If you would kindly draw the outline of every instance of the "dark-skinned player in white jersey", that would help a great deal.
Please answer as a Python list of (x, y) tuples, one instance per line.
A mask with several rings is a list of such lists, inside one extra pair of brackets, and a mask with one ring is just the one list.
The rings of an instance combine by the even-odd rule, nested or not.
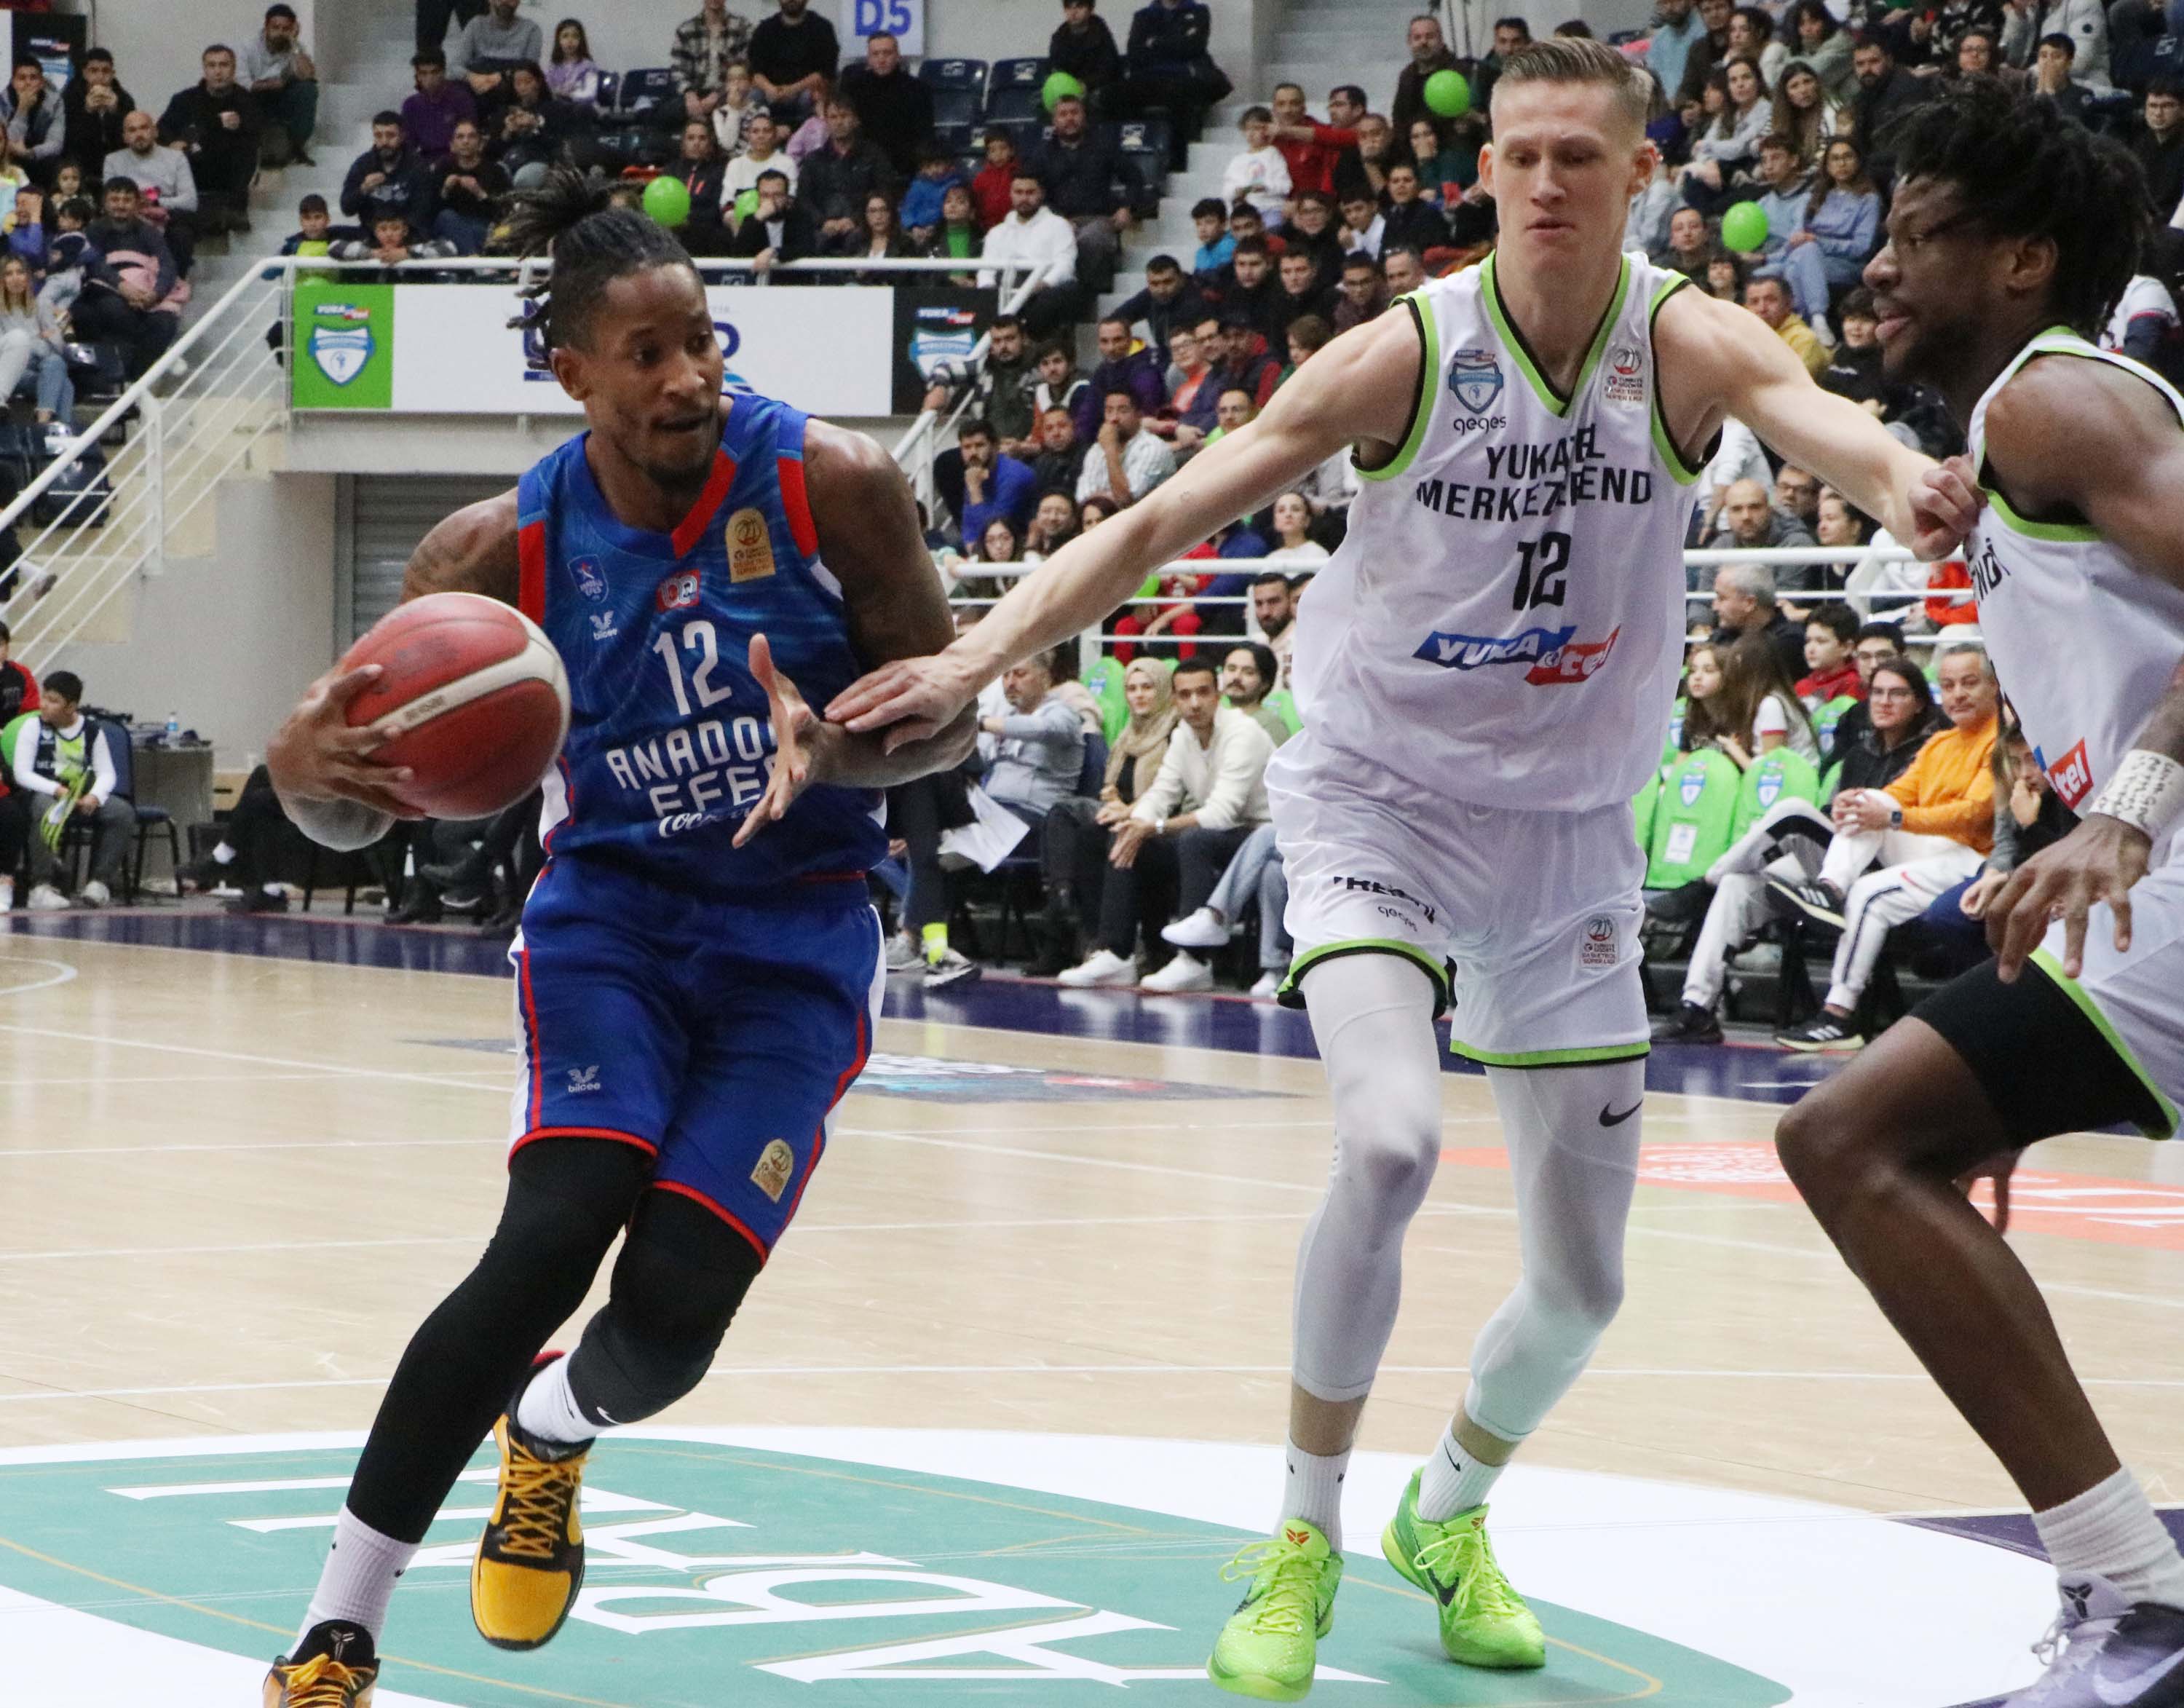
[(1970, 1204), (1960, 1182), (1989, 1176), (2004, 1207), (2008, 1172), (2025, 1145), (2057, 1134), (2128, 1122), (2165, 1137), (2184, 1097), (2184, 399), (2153, 372), (2091, 343), (2133, 272), (2151, 220), (2132, 157), (2037, 101), (1975, 80), (1913, 116), (1895, 141), (1899, 181), (1883, 248), (1869, 266), (1888, 374), (1936, 386), (1969, 436), (1972, 472), (1989, 500), (1970, 546), (1981, 625), (2002, 680), (2056, 792), (2081, 816), (2075, 831), (2018, 869), (1987, 913), (1996, 959), (1942, 990), (1785, 1116), (1778, 1138), (1784, 1164), (1856, 1275), (2024, 1494), (2059, 1575), (2061, 1612), (2039, 1649), (2048, 1671), (2011, 1701), (2020, 1708), (2172, 1708), (2184, 1702), (2184, 1560), (2094, 1415), (2035, 1282), (2001, 1234)]
[[(1017, 586), (975, 630), (937, 657), (889, 666), (830, 704), (829, 717), (918, 740), (943, 724), (1006, 666), (1098, 623), (1157, 567), (1349, 447), (1364, 479), (1345, 544), (1306, 594), (1293, 671), (1306, 727), (1268, 769), (1269, 799), (1291, 885), (1292, 984), (1307, 1006), (1334, 1101), (1337, 1154), (1328, 1196), (1305, 1233), (1295, 1295), (1295, 1354), (1281, 1522), (1229, 1568), (1249, 1588), (1213, 1646), (1209, 1676), (1232, 1694), (1292, 1701), (1308, 1692), (1341, 1574), (1340, 1488), (1365, 1403), (1397, 1312), (1402, 1239), (1440, 1155), (1442, 1084), (1434, 1018), (1456, 996), (1455, 1050), (1485, 1065), (1508, 1141), (1519, 1213), (1522, 1275), (1471, 1355), (1471, 1388), (1379, 1540), (1396, 1570), (1435, 1596), (1444, 1652), (1463, 1665), (1517, 1669), (1545, 1664), (1541, 1626), (1496, 1564), (1485, 1524), (1494, 1478), (1584, 1369), (1621, 1301), (1623, 1235), (1635, 1181), (1647, 1037), (1635, 935), (1641, 870), (1628, 802), (1657, 763), (1681, 656), (1686, 604), (1681, 547), (1693, 479), (1730, 414), (1931, 554), (1952, 549), (1976, 516), (1969, 485), (1893, 439), (1861, 409), (1822, 393), (1766, 324), (1620, 251), (1628, 203), (1656, 171), (1642, 77), (1602, 43), (1557, 37), (1513, 54), (1498, 78), (1480, 182), (1496, 198), (1502, 232), (1492, 263), (1431, 283), (1304, 364), (1261, 416)], [(1133, 836), (1179, 829), (1140, 820)]]

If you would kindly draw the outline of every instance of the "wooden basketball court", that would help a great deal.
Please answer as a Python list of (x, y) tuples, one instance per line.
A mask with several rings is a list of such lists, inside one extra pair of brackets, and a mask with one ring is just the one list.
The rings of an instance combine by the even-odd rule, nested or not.
[[(504, 1656), (468, 1632), (462, 1572), (485, 1490), (461, 1486), (395, 1606), (382, 1703), (1065, 1700), (1120, 1684), (1160, 1701), (1214, 1700), (1196, 1666), (1235, 1594), (1217, 1567), (1273, 1516), (1285, 1405), (1291, 1261), (1328, 1166), (1329, 1109), (1298, 1018), (1237, 1000), (1069, 992), (989, 980), (956, 1001), (899, 992), (792, 1231), (695, 1394), (595, 1460), (588, 1604), (552, 1649)], [(166, 909), (0, 935), (0, 1702), (242, 1701), (298, 1620), (357, 1442), (410, 1332), (476, 1259), (503, 1193), (511, 988), (482, 946), (332, 919), (229, 922)], [(2015, 1494), (1900, 1346), (1781, 1179), (1769, 1144), (1791, 1058), (1742, 1047), (1655, 1058), (1624, 1309), (1596, 1364), (1496, 1493), (1502, 1554), (1558, 1644), (1543, 1676), (1467, 1674), (1438, 1660), (1431, 1612), (1378, 1560), (1373, 1542), (1402, 1479), (1462, 1393), (1470, 1340), (1515, 1273), (1511, 1186), (1484, 1080), (1446, 1076), (1446, 1158), (1407, 1245), (1404, 1312), (1367, 1419), (1347, 1515), (1351, 1575), (1319, 1688), (1376, 1702), (1953, 1703), (2028, 1682), (2053, 1582), (2008, 1518), (1930, 1527), (1873, 1516), (2007, 1511)], [(2044, 1146), (2021, 1181), (2015, 1242), (2036, 1273), (2124, 1454), (2164, 1503), (2184, 1490), (2184, 1156), (2139, 1141), (2089, 1136)], [(140, 1656), (177, 1682), (154, 1700), (84, 1671)]]

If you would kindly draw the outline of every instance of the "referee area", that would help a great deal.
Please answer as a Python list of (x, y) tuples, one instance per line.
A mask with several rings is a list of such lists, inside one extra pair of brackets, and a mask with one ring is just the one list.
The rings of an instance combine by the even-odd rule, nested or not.
[[(603, 1443), (584, 1493), (590, 1571), (574, 1618), (547, 1651), (503, 1654), (471, 1630), (466, 1568), (493, 1477), (489, 1449), (450, 1499), (393, 1608), (382, 1705), (1069, 1702), (1207, 1700), (1204, 1654), (1237, 1593), (1218, 1568), (1263, 1528), (1279, 1485), (1295, 1242), (1323, 1186), (1333, 1128), (1303, 1017), (1240, 998), (1079, 991), (993, 975), (935, 996), (900, 980), (791, 1234), (703, 1384), (661, 1419)], [(248, 918), (153, 907), (36, 922), (17, 915), (0, 950), (0, 1067), (14, 1116), (0, 1137), (8, 1221), (0, 1244), (0, 1701), (53, 1707), (124, 1703), (142, 1677), (183, 1708), (248, 1700), (309, 1595), (364, 1430), (409, 1333), (475, 1259), (502, 1195), (512, 992), (497, 945), (343, 918)], [(1450, 1064), (1442, 1164), (1407, 1247), (1407, 1298), (1346, 1491), (1351, 1584), (1317, 1687), (1328, 1700), (1395, 1704), (1955, 1704), (1984, 1700), (2036, 1676), (2023, 1637), (2047, 1618), (2053, 1582), (2008, 1485), (1847, 1273), (1773, 1161), (1779, 1109), (1834, 1064), (1760, 1048), (1656, 1050), (1624, 1306), (1591, 1369), (1523, 1454), (1494, 1498), (1501, 1555), (1551, 1639), (1543, 1673), (1479, 1673), (1441, 1659), (1431, 1609), (1369, 1546), (1463, 1386), (1465, 1351), (1517, 1268), (1510, 1180), (1485, 1080)], [(2011, 1238), (2041, 1282), (2120, 1449), (2162, 1503), (2184, 1478), (2173, 1421), (2184, 1377), (2184, 1167), (2166, 1147), (2090, 1135), (2053, 1142), (2018, 1176)]]

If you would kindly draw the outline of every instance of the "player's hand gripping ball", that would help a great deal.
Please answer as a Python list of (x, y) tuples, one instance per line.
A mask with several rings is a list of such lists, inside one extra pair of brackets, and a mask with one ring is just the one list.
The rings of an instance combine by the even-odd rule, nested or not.
[(398, 798), (432, 817), (457, 820), (490, 817), (520, 801), (537, 787), (560, 753), (571, 713), (567, 678), (559, 653), (541, 630), (513, 606), (478, 594), (449, 591), (399, 605), (354, 645), (337, 667), (344, 672), (377, 663), (382, 673), (351, 700), (345, 716), (351, 727), (376, 725), (388, 739), (370, 756), (377, 763), (410, 769), (413, 777), (393, 789)]

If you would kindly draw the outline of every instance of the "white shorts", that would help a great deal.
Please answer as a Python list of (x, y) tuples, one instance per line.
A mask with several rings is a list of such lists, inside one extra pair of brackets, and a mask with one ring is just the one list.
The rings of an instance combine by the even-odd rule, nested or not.
[(2081, 977), (2073, 982), (2062, 971), (2065, 940), (2063, 924), (2053, 925), (2035, 957), (2036, 962), (2087, 1014), (2114, 1047), (2124, 1064), (2153, 1092), (2167, 1119), (2167, 1137), (2175, 1132), (2184, 1101), (2184, 835), (2171, 846), (2167, 863), (2151, 872), (2131, 890), (2131, 941), (2130, 949), (2120, 954), (2114, 945), (2114, 912), (2103, 903), (2089, 913)]
[(1421, 964), (1453, 1007), (1451, 1048), (1491, 1066), (1546, 1066), (1644, 1056), (1649, 1035), (1640, 974), (1641, 887), (1645, 868), (1629, 807), (1620, 804), (1578, 812), (1484, 807), (1422, 790), (1351, 756), (1317, 746), (1309, 729), (1286, 746), (1268, 777), (1269, 801), (1290, 889), (1285, 923), (1297, 949), (1284, 996), (1294, 1002), (1301, 977), (1316, 962), (1336, 954), (1374, 952), (1403, 954)]

